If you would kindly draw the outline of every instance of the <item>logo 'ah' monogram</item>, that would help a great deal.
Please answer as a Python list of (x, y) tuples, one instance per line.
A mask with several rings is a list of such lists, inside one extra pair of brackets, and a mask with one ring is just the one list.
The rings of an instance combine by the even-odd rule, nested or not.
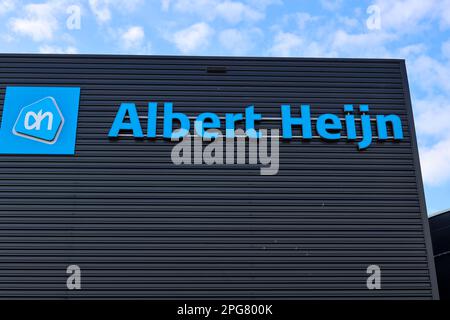
[[(53, 124), (53, 113), (49, 112), (48, 111), (44, 113), (41, 109), (37, 114), (33, 111), (28, 111), (25, 116), (24, 125), (24, 127), (28, 130), (41, 130), (41, 124), (44, 119), (48, 118), (47, 125), (47, 130), (52, 130)], [(35, 122), (30, 124), (30, 120), (31, 116)]]
[(19, 155), (74, 155), (75, 151), (78, 115), (80, 96), (80, 88), (60, 86), (54, 87), (38, 86), (34, 87), (20, 86), (7, 86), (0, 120), (0, 154)]
[(46, 97), (22, 108), (16, 121), (16, 123), (13, 129), (13, 134), (28, 139), (47, 144), (54, 144), (57, 140), (64, 123), (64, 118), (60, 110), (56, 101), (53, 97)]

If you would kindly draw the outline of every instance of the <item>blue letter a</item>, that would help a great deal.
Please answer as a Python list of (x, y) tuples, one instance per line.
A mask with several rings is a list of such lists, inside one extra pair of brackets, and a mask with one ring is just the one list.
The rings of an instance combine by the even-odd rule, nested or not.
[[(117, 113), (111, 128), (108, 135), (110, 137), (118, 137), (120, 130), (132, 130), (134, 137), (138, 138), (142, 138), (143, 134), (135, 104), (133, 103), (122, 103)], [(128, 113), (130, 121), (128, 122), (124, 122), (125, 118)]]

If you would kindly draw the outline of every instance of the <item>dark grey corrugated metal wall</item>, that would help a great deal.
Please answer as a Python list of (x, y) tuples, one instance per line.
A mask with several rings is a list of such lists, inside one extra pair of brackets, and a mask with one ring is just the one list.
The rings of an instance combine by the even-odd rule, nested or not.
[(450, 300), (450, 276), (449, 272), (450, 268), (450, 235), (449, 231), (450, 227), (450, 209), (448, 211), (439, 213), (429, 218), (429, 222), (434, 254), (440, 299), (445, 300)]
[[(0, 101), (2, 108), (6, 85), (81, 86), (76, 156), (0, 156), (0, 297), (51, 297), (212, 298), (216, 297), (251, 298), (432, 298), (434, 278), (431, 262), (420, 177), (417, 173), (417, 154), (408, 123), (410, 107), (403, 61), (395, 60), (292, 59), (96, 56), (21, 55), (0, 55)], [(397, 113), (402, 117), (407, 137), (400, 143), (375, 143), (367, 150), (360, 153), (352, 143), (331, 143), (319, 140), (282, 142), (280, 152), (281, 171), (275, 176), (259, 176), (259, 170), (249, 165), (229, 167), (193, 166), (174, 166), (170, 159), (172, 143), (160, 140), (152, 141), (123, 137), (114, 142), (108, 139), (107, 134), (120, 102), (136, 102), (143, 117), (147, 101), (174, 102), (174, 109), (192, 115), (207, 111), (219, 113), (242, 112), (249, 103), (266, 117), (279, 117), (281, 103), (290, 103), (297, 108), (302, 102), (311, 104), (314, 115), (326, 112), (341, 113), (343, 103), (369, 103), (373, 114)], [(366, 267), (372, 263), (382, 267), (382, 291), (366, 290)], [(82, 291), (66, 290), (66, 266), (76, 264), (82, 268)], [(226, 74), (205, 73), (206, 66), (227, 66)]]

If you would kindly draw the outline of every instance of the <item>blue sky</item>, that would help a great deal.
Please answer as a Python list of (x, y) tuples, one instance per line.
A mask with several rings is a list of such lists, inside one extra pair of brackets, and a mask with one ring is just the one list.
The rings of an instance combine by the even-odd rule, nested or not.
[(408, 69), (420, 151), (421, 162), (429, 213), (450, 207), (450, 0), (374, 0), (370, 1), (316, 0), (148, 0), (92, 0), (88, 1), (66, 0), (30, 1), (0, 0), (0, 52), (87, 53), (163, 54), (322, 57), (390, 57), (406, 59)]

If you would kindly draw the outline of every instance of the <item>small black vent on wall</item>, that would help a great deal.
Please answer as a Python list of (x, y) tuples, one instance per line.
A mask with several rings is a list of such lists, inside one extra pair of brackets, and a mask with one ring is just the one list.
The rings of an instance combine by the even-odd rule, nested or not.
[(225, 73), (227, 72), (227, 68), (224, 66), (207, 66), (206, 70), (208, 74), (209, 73)]

